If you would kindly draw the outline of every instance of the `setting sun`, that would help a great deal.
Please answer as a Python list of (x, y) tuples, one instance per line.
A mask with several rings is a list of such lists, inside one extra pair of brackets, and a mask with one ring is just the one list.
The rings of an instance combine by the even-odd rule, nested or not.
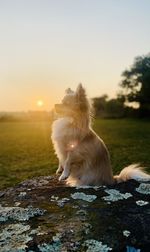
[(44, 104), (43, 100), (38, 100), (37, 102), (37, 106), (40, 107), (42, 107)]

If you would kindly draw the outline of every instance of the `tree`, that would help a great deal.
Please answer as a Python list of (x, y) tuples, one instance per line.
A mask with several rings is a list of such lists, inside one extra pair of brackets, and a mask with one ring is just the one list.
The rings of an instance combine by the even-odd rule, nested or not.
[(125, 116), (125, 108), (123, 102), (122, 103), (119, 99), (115, 98), (117, 99), (111, 99), (107, 101), (106, 106), (106, 112), (108, 117), (113, 118), (121, 118)]
[(123, 93), (124, 96), (127, 102), (138, 102), (140, 106), (139, 109), (141, 115), (144, 116), (150, 115), (150, 54), (149, 54), (145, 56), (136, 57), (132, 66), (131, 66), (129, 70), (125, 70), (122, 74), (123, 79), (120, 84), (124, 92)]
[(96, 115), (98, 116), (103, 114), (105, 110), (106, 104), (106, 100), (107, 102), (108, 96), (105, 94), (100, 97), (96, 97), (92, 99), (93, 101), (93, 105), (95, 112)]
[(93, 98), (93, 104), (95, 112), (96, 115), (99, 116), (109, 118), (118, 118), (123, 117), (125, 116), (125, 112), (124, 103), (123, 105), (124, 100), (118, 98), (114, 99), (109, 99), (107, 95), (102, 95), (104, 96), (98, 97)]

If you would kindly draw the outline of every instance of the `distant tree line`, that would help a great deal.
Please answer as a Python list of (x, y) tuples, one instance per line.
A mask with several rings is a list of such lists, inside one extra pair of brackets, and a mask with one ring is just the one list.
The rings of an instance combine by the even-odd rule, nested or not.
[[(145, 55), (147, 56), (142, 56), (136, 57), (131, 67), (122, 73), (122, 79), (119, 85), (120, 87), (120, 91), (115, 99), (108, 99), (107, 95), (102, 96), (93, 98), (93, 103), (95, 110), (96, 116), (107, 117), (111, 117), (113, 118), (130, 116), (135, 117), (150, 117), (150, 54)], [(136, 104), (139, 107), (135, 107)]]
[(45, 111), (30, 111), (26, 112), (6, 112), (0, 113), (0, 122), (36, 122), (45, 121), (49, 121), (53, 120), (54, 115), (52, 111), (51, 112)]
[(92, 104), (93, 102), (94, 111), (96, 116), (106, 118), (112, 118), (125, 117), (126, 111), (124, 104), (121, 100), (117, 98), (115, 99), (109, 99), (107, 95), (104, 95), (100, 97), (96, 97), (91, 100), (93, 100)]

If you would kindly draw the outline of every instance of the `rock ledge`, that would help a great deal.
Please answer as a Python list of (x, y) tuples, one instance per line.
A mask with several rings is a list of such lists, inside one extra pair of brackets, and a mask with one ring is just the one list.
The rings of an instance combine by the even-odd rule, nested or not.
[(129, 252), (140, 251), (149, 251), (150, 245), (150, 183), (146, 182), (141, 183), (134, 181), (130, 181), (113, 186), (105, 187), (106, 186), (97, 187), (71, 188), (66, 186), (62, 183), (58, 182), (56, 178), (48, 176), (49, 177), (40, 177), (25, 181), (15, 187), (6, 189), (0, 193), (0, 252), (21, 252), (25, 251), (50, 252), (56, 251), (61, 252), (73, 251), (82, 252), (86, 251), (88, 252), (125, 251)]

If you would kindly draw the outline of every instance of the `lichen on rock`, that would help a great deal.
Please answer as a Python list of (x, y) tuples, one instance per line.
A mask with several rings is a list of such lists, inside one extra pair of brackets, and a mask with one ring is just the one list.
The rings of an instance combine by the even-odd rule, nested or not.
[(124, 229), (123, 234), (125, 237), (129, 237), (131, 233), (129, 230), (125, 230)]
[(114, 202), (120, 200), (129, 199), (127, 198), (132, 197), (132, 194), (130, 193), (124, 193), (124, 194), (119, 192), (118, 190), (114, 189), (105, 189), (107, 190), (103, 190), (108, 194), (110, 195), (108, 196), (104, 196), (103, 199), (107, 201), (111, 201)]
[(90, 202), (94, 201), (97, 197), (96, 195), (89, 195), (82, 192), (77, 192), (73, 194), (71, 194), (71, 196), (72, 198), (76, 200), (76, 199), (85, 201)]
[(61, 247), (62, 249), (62, 245), (60, 241), (58, 241), (51, 244), (49, 244), (43, 243), (42, 245), (38, 245), (38, 248), (40, 252), (62, 252)]
[(90, 240), (86, 240), (84, 243), (85, 248), (86, 246), (86, 252), (107, 252), (112, 250), (113, 249), (107, 246), (108, 245), (103, 245), (102, 242), (92, 239)]
[(27, 192), (19, 192), (21, 193), (17, 196), (20, 198), (24, 198), (27, 194)]
[(24, 181), (21, 183), (20, 184), (21, 186), (26, 188), (27, 187), (30, 189), (29, 187), (34, 188), (38, 188), (44, 186), (45, 186), (54, 178), (51, 176), (42, 176), (38, 177)]
[(133, 248), (135, 247), (127, 246), (127, 248), (126, 252), (141, 252), (141, 250), (139, 249)]
[(63, 207), (65, 204), (66, 203), (71, 199), (65, 198), (59, 199), (59, 197), (58, 196), (54, 196), (54, 194), (51, 198), (52, 203), (53, 202), (56, 202), (59, 207)]
[(141, 200), (137, 200), (139, 201), (136, 201), (136, 204), (140, 206), (143, 206), (149, 204), (149, 202)]
[(141, 183), (137, 189), (136, 187), (136, 191), (142, 194), (150, 194), (150, 184), (148, 183)]
[(11, 220), (25, 221), (29, 220), (31, 217), (43, 215), (45, 211), (46, 210), (42, 210), (38, 208), (33, 208), (32, 206), (26, 207), (28, 208), (16, 207), (2, 207), (0, 204), (0, 222), (6, 222), (8, 220), (13, 219)]
[(15, 252), (20, 251), (18, 252), (25, 251), (26, 245), (26, 243), (33, 239), (32, 238), (27, 232), (29, 232), (30, 228), (30, 226), (19, 223), (20, 224), (13, 224), (9, 225), (3, 229), (3, 230), (0, 234), (0, 251), (3, 252)]

